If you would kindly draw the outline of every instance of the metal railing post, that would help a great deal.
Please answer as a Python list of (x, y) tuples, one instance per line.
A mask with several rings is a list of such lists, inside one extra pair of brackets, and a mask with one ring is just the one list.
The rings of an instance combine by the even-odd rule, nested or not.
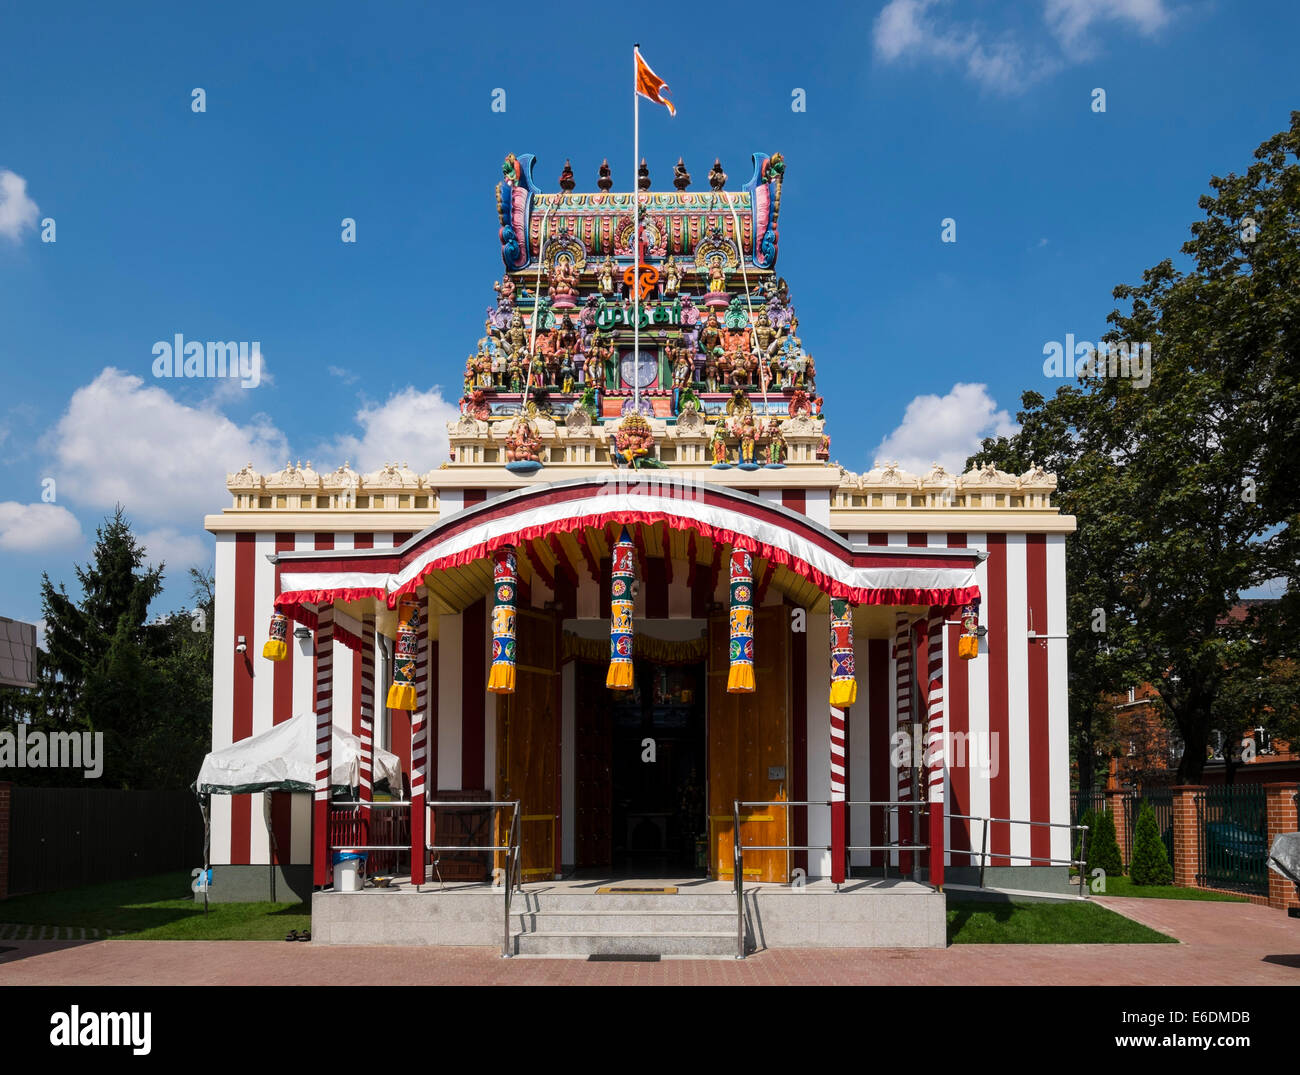
[(989, 819), (982, 819), (982, 837), (981, 862), (979, 880), (979, 886), (982, 890), (985, 886), (985, 871), (987, 863), (988, 851), (988, 833)]
[(740, 800), (733, 800), (733, 878), (737, 900), (737, 959), (743, 960), (745, 956), (744, 900), (743, 889), (743, 857), (741, 843), (740, 820)]

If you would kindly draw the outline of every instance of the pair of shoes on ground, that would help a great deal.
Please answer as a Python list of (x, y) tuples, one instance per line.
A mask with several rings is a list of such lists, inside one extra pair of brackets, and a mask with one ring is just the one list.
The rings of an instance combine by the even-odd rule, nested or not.
[(305, 941), (309, 942), (311, 939), (311, 934), (310, 930), (299, 931), (295, 929), (290, 931), (284, 938), (286, 942), (299, 941)]

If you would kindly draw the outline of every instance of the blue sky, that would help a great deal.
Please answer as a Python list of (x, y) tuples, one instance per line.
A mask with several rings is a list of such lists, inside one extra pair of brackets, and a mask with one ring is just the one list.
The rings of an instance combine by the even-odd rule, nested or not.
[[(565, 4), (553, 18), (506, 0), (474, 11), (437, 10), (429, 4), (133, 5), (125, 12), (83, 3), (0, 5), (0, 615), (39, 619), (39, 572), (67, 581), (89, 554), (95, 527), (119, 500), (172, 580), (161, 608), (185, 604), (184, 567), (212, 560), (201, 517), (226, 505), (224, 476), (247, 461), (277, 469), (288, 458), (372, 469), (391, 459), (428, 471), (446, 458), (443, 427), (501, 271), (492, 193), (505, 153), (536, 153), (545, 190), (569, 157), (584, 190), (606, 156), (621, 190), (632, 172), (631, 47), (634, 41), (669, 86), (679, 114), (642, 104), (641, 150), (660, 189), (680, 154), (700, 187), (717, 155), (737, 188), (748, 179), (753, 150), (786, 155), (780, 258), (827, 404), (833, 458), (858, 471), (880, 458), (959, 465), (983, 434), (1009, 428), (1022, 390), (1054, 391), (1042, 371), (1044, 343), (1100, 334), (1114, 287), (1179, 249), (1211, 175), (1240, 170), (1300, 103), (1300, 13), (1293, 3), (1192, 0), (895, 0), (861, 5), (749, 4), (746, 17), (687, 19), (680, 10)], [(258, 340), (269, 374), (256, 389), (152, 377), (153, 344), (182, 332), (188, 340)], [(340, 242), (342, 218), (357, 220), (357, 243)], [(956, 220), (956, 243), (940, 242), (944, 218)], [(206, 91), (206, 112), (191, 110), (194, 88)], [(506, 90), (506, 112), (491, 110), (494, 89)], [(41, 242), (44, 219), (54, 219), (56, 242)], [(1093, 111), (1093, 89), (1106, 91), (1106, 111)], [(806, 111), (791, 109), (795, 89), (805, 91)]]

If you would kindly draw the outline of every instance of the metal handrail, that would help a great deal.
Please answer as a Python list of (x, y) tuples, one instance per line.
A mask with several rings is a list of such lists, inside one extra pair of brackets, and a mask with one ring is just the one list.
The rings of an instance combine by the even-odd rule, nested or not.
[(511, 863), (512, 850), (506, 851), (506, 866), (504, 908), (503, 958), (511, 958), (513, 954), (510, 950), (510, 907), (512, 890), (518, 883), (521, 856), (520, 849), (521, 830), (520, 813), (520, 801), (516, 799), (513, 803), (513, 812), (510, 831), (507, 844), (513, 849), (513, 874)]
[(997, 857), (1020, 860), (1031, 863), (1040, 862), (1050, 865), (1064, 865), (1070, 867), (1078, 867), (1080, 896), (1086, 895), (1086, 874), (1088, 826), (1065, 822), (1051, 822), (1023, 819), (997, 818), (952, 813), (945, 816), (950, 818), (983, 822), (979, 888), (983, 888), (988, 857), (988, 833), (990, 823), (1015, 824), (1054, 828), (1065, 828), (1071, 831), (1071, 843), (1074, 831), (1081, 831), (1080, 859), (1070, 858), (1066, 859), (1009, 853), (998, 853)]

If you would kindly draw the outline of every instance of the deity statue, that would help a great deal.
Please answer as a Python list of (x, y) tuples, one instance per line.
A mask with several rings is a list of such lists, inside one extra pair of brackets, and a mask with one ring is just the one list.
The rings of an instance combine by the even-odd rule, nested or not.
[(765, 306), (760, 305), (756, 314), (753, 328), (754, 340), (757, 349), (761, 355), (767, 356), (776, 338), (776, 333), (772, 326)]
[(508, 366), (506, 357), (500, 349), (494, 348), (492, 352), (491, 366), (493, 387), (505, 387), (507, 376), (507, 370)]
[(611, 256), (607, 255), (600, 265), (597, 274), (599, 291), (605, 295), (611, 295), (615, 293), (615, 279), (617, 268)]
[(467, 357), (465, 366), (464, 379), (464, 389), (467, 394), (475, 387), (477, 379), (477, 355), (472, 354)]
[[(544, 371), (549, 375), (553, 371), (558, 370), (558, 330), (543, 330), (538, 332), (536, 337), (534, 357), (538, 368), (535, 372), (540, 373)], [(549, 383), (555, 383), (552, 379)]]
[(522, 382), (522, 367), (519, 358), (513, 354), (508, 360), (507, 371), (509, 378), (509, 387), (512, 392), (521, 392), (523, 387)]
[(573, 392), (575, 371), (573, 362), (568, 352), (562, 353), (559, 371), (561, 391), (567, 394)]
[(646, 418), (639, 413), (632, 413), (623, 418), (615, 435), (615, 454), (620, 461), (635, 468), (645, 459), (650, 456), (654, 443), (653, 432)]
[(740, 463), (751, 464), (755, 462), (756, 441), (758, 432), (752, 411), (745, 411), (735, 420), (735, 427), (734, 431), (739, 441), (739, 451)]
[(721, 255), (715, 255), (708, 262), (708, 290), (713, 293), (723, 293), (726, 289), (726, 274)]
[(804, 383), (806, 388), (810, 394), (815, 391), (815, 381), (816, 371), (813, 357), (809, 353), (805, 358)]
[(548, 294), (555, 306), (559, 307), (565, 304), (571, 307), (577, 298), (577, 274), (568, 255), (560, 255), (556, 259), (551, 272)]
[(673, 180), (675, 188), (679, 191), (686, 191), (690, 185), (691, 177), (687, 171), (682, 156), (674, 167), (674, 173)]
[(517, 309), (512, 316), (508, 327), (503, 334), (503, 342), (508, 354), (517, 358), (521, 356), (527, 351), (529, 334), (523, 323), (521, 315)]
[(577, 327), (570, 317), (566, 313), (557, 332), (557, 353), (560, 359), (571, 356), (576, 353), (580, 345), (580, 339)]
[(705, 378), (707, 390), (716, 393), (719, 389), (719, 378), (720, 374), (719, 363), (725, 360), (725, 355), (721, 346), (717, 346), (705, 352)]
[(788, 407), (788, 412), (791, 417), (812, 416), (812, 403), (806, 391), (797, 388), (791, 395)]
[(670, 339), (667, 350), (672, 363), (672, 375), (674, 387), (685, 388), (691, 384), (693, 371), (689, 355), (679, 342)]
[(493, 283), (493, 288), (498, 297), (498, 308), (502, 309), (512, 307), (515, 295), (515, 284), (508, 275), (502, 281)]
[(707, 358), (722, 343), (721, 330), (716, 314), (711, 312), (699, 334), (699, 343)]
[(481, 388), (492, 387), (492, 357), (485, 345), (482, 341), (475, 357), (475, 363), (477, 374), (477, 385)]
[(737, 387), (728, 401), (725, 408), (726, 414), (730, 416), (747, 412), (752, 413), (753, 409), (752, 403), (743, 388)]
[(783, 465), (787, 452), (787, 447), (778, 423), (773, 420), (768, 429), (768, 442), (766, 448), (766, 462), (771, 465)]
[(585, 367), (585, 383), (599, 390), (604, 388), (606, 371), (606, 361), (608, 356), (612, 351), (612, 347), (599, 339)]
[(679, 291), (682, 275), (681, 269), (674, 256), (670, 256), (663, 268), (663, 295), (667, 298), (675, 297)]
[(527, 418), (521, 416), (513, 423), (506, 437), (506, 458), (508, 462), (538, 462), (541, 445), (536, 428)]
[(708, 444), (715, 464), (726, 464), (727, 446), (724, 430), (724, 424), (721, 420), (714, 425), (713, 437)]

